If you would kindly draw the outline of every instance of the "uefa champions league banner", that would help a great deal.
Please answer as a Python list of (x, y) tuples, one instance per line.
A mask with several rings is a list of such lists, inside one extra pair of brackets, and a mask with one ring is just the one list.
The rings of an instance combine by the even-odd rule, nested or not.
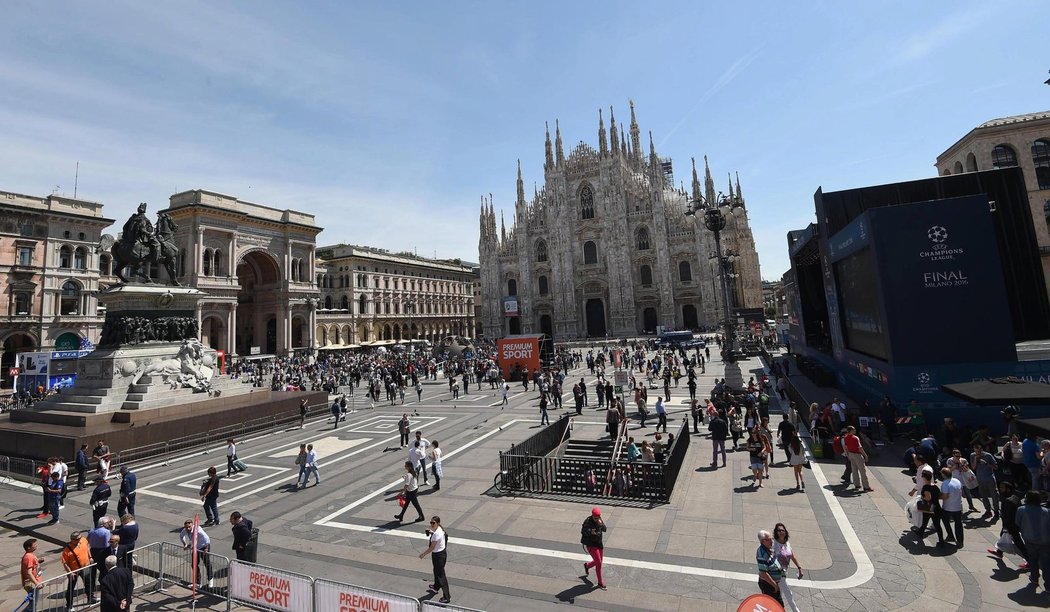
[[(881, 282), (883, 306), (890, 335), (891, 360), (894, 365), (945, 364), (975, 361), (973, 351), (981, 351), (980, 360), (987, 362), (1016, 360), (1015, 343), (995, 229), (996, 220), (985, 196), (968, 196), (943, 200), (877, 208), (867, 211), (876, 252), (876, 265)], [(979, 323), (981, 346), (975, 347), (971, 331)]]

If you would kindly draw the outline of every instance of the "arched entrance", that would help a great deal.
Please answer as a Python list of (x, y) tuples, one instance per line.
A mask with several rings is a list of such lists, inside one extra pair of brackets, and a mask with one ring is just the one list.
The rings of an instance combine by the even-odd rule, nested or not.
[(683, 316), (683, 324), (686, 329), (694, 330), (699, 328), (699, 324), (697, 308), (693, 305), (685, 305), (682, 310)]
[[(239, 287), (236, 320), (236, 353), (240, 355), (250, 355), (252, 347), (257, 346), (263, 354), (276, 354), (278, 346), (277, 297), (280, 293), (280, 281), (281, 277), (277, 263), (271, 255), (263, 251), (252, 251), (243, 255), (237, 264), (236, 271)], [(282, 345), (287, 348), (291, 338), (286, 338)]]
[(585, 310), (587, 333), (588, 337), (604, 337), (607, 332), (603, 300), (596, 298), (591, 298), (586, 301)]
[(37, 343), (30, 335), (22, 333), (15, 333), (4, 340), (2, 350), (2, 356), (0, 356), (0, 385), (4, 388), (11, 388), (14, 379), (8, 375), (11, 368), (15, 366), (15, 358), (18, 353), (29, 352), (37, 350)]
[(655, 308), (650, 307), (643, 310), (643, 331), (647, 333), (655, 333), (658, 323), (657, 314)]
[(224, 341), (226, 335), (224, 322), (218, 317), (214, 316), (208, 316), (202, 321), (201, 332), (201, 341), (204, 345), (217, 350), (225, 350)]
[(552, 319), (551, 315), (547, 314), (540, 315), (539, 325), (540, 333), (544, 334), (550, 337), (553, 337), (553, 326)]

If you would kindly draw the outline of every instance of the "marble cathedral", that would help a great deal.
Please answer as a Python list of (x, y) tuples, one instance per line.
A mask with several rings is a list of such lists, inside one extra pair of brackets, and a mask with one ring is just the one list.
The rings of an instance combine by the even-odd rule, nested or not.
[[(717, 326), (721, 320), (721, 290), (713, 234), (703, 226), (702, 215), (686, 216), (686, 212), (699, 196), (713, 202), (718, 196), (705, 155), (704, 182), (699, 182), (694, 159), (691, 191), (674, 187), (670, 160), (658, 156), (649, 133), (649, 155), (643, 155), (633, 101), (628, 132), (617, 124), (611, 107), (609, 133), (599, 110), (598, 150), (581, 141), (566, 157), (557, 121), (553, 145), (548, 126), (545, 145), (544, 185), (526, 200), (519, 159), (514, 217), (508, 229), (501, 209), (499, 228), (492, 200), (482, 197), (479, 246), (483, 332), (489, 339), (517, 333), (546, 333), (557, 340), (638, 335), (658, 329), (694, 329)], [(723, 251), (737, 254), (728, 281), (731, 308), (761, 308), (762, 300), (759, 262), (745, 207), (729, 215), (721, 238)], [(729, 184), (729, 195), (744, 203), (738, 178)]]

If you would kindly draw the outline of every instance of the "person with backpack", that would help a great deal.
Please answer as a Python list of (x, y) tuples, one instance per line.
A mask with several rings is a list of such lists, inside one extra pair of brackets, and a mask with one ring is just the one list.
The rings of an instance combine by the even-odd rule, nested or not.
[(590, 516), (586, 518), (581, 527), (581, 543), (591, 557), (592, 561), (584, 563), (585, 575), (589, 576), (590, 569), (594, 567), (597, 579), (597, 587), (603, 590), (607, 589), (602, 573), (603, 551), (603, 539), (602, 532), (608, 531), (601, 515), (601, 509), (593, 506)]

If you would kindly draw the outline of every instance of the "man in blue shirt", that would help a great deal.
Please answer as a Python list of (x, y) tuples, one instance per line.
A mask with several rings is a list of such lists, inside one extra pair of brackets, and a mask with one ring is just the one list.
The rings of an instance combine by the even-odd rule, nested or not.
[(1030, 484), (1032, 490), (1039, 490), (1040, 484), (1040, 471), (1041, 463), (1038, 455), (1039, 447), (1035, 434), (1030, 431), (1022, 443), (1022, 451), (1023, 463), (1028, 470), (1031, 478)]
[(60, 472), (50, 472), (50, 482), (47, 486), (47, 492), (51, 518), (47, 525), (59, 524), (60, 500), (65, 483), (61, 478)]
[(1038, 586), (1040, 568), (1042, 567), (1044, 588), (1050, 589), (1050, 510), (1041, 506), (1041, 498), (1039, 492), (1029, 490), (1025, 497), (1025, 505), (1019, 508), (1016, 513), (1016, 523), (1024, 541), (1027, 552), (1028, 566), (1031, 572), (1030, 581), (1033, 585)]
[(77, 491), (83, 491), (85, 487), (86, 474), (89, 467), (89, 463), (87, 451), (87, 444), (82, 444), (75, 457), (75, 466), (78, 472), (77, 479)]
[(129, 470), (127, 466), (121, 466), (120, 471), (122, 478), (120, 489), (120, 498), (118, 502), (117, 516), (122, 517), (126, 514), (135, 515), (135, 503), (137, 487), (137, 478), (135, 474)]

